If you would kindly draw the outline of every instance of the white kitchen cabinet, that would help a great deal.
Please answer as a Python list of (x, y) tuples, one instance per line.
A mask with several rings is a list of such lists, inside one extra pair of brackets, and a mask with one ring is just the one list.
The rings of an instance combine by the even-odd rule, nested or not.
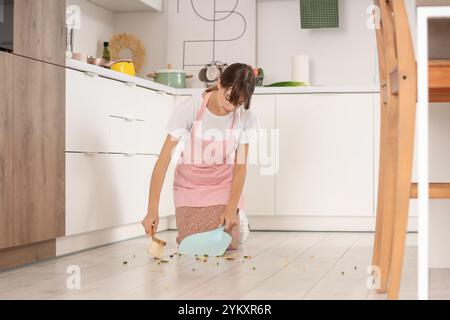
[(276, 178), (276, 213), (280, 216), (373, 216), (374, 164), (373, 160), (374, 136), (373, 110), (374, 106), (374, 94), (305, 94), (303, 95), (277, 95), (276, 115), (280, 136), (279, 172)]
[(72, 235), (101, 229), (113, 225), (108, 221), (113, 221), (111, 214), (111, 200), (109, 176), (109, 156), (101, 154), (67, 153), (66, 156), (66, 235)]
[(139, 89), (122, 82), (110, 80), (109, 83), (109, 97), (108, 106), (109, 106), (107, 115), (108, 119), (109, 142), (108, 152), (119, 153), (138, 153), (138, 129), (142, 119), (138, 119), (138, 111), (141, 102), (138, 97)]
[[(450, 127), (448, 124), (450, 120), (450, 109), (448, 104), (442, 103), (437, 103), (429, 105), (429, 179), (431, 183), (448, 183), (450, 180), (450, 145), (448, 142), (448, 137), (450, 137)], [(438, 208), (440, 208), (450, 201), (440, 199), (442, 200), (431, 200), (431, 211), (433, 212), (446, 211)], [(414, 163), (412, 179), (413, 182), (417, 182), (417, 138), (416, 141), (414, 151)], [(412, 199), (410, 207), (410, 216), (418, 216), (418, 203), (417, 199)]]
[(109, 144), (108, 120), (107, 116), (109, 105), (107, 92), (111, 81), (97, 76), (93, 74), (66, 69), (66, 150), (71, 151), (102, 152), (107, 151)]
[(89, 155), (81, 153), (68, 153), (67, 157), (66, 198), (66, 225), (67, 235), (72, 235), (124, 225), (141, 221), (147, 213), (149, 191), (151, 175), (156, 161), (156, 156), (148, 155), (102, 154)]
[[(66, 139), (67, 151), (66, 189), (66, 213), (67, 235), (71, 235), (109, 228), (141, 221), (147, 212), (150, 181), (155, 163), (166, 136), (165, 127), (173, 111), (174, 96), (150, 90), (131, 84), (104, 78), (91, 73), (86, 73), (67, 69), (67, 123)], [(170, 166), (160, 203), (160, 217), (166, 217), (175, 214), (173, 202), (173, 166)]]
[(139, 171), (136, 155), (130, 156), (122, 154), (112, 154), (109, 156), (110, 162), (110, 199), (112, 208), (111, 215), (111, 221), (116, 225), (123, 225), (138, 221), (139, 217), (137, 212), (140, 205), (139, 198), (141, 191), (137, 181)]
[(149, 190), (151, 175), (154, 165), (156, 161), (156, 157), (151, 155), (133, 155), (115, 154), (110, 156), (110, 171), (111, 199), (113, 208), (112, 213), (114, 220), (117, 225), (122, 225), (141, 221), (147, 213)]
[(143, 120), (137, 123), (138, 127), (138, 143), (139, 153), (159, 154), (167, 136), (166, 127), (169, 120), (172, 115), (174, 108), (174, 97), (170, 95), (140, 88), (138, 88), (139, 91), (138, 98), (140, 102), (138, 104), (139, 108), (137, 118)]
[(255, 216), (275, 216), (276, 208), (275, 204), (277, 163), (276, 158), (277, 153), (276, 132), (276, 99), (275, 95), (255, 95), (252, 99), (251, 109), (257, 114), (260, 124), (260, 130), (258, 134), (258, 141), (249, 145), (248, 170), (244, 191), (247, 207), (247, 214)]
[(173, 111), (174, 97), (168, 94), (158, 92), (119, 81), (103, 78), (91, 73), (87, 73), (68, 69), (66, 74), (67, 80), (67, 93), (66, 97), (67, 113), (66, 122), (67, 126), (66, 151), (71, 152), (95, 152), (141, 154), (159, 154), (166, 135), (165, 128)]

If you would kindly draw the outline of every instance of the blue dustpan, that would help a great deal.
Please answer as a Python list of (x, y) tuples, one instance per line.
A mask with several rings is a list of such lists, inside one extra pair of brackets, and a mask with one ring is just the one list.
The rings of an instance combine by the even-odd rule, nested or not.
[(224, 226), (223, 226), (213, 231), (195, 234), (185, 238), (180, 244), (178, 250), (180, 254), (187, 255), (200, 255), (217, 256), (221, 256), (224, 254), (231, 243), (232, 239), (230, 235), (224, 232)]

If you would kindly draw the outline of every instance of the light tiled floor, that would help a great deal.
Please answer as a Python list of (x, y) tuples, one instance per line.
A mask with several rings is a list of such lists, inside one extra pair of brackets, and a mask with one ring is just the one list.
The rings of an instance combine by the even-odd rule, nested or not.
[[(219, 258), (208, 258), (207, 262), (199, 261), (192, 257), (183, 256), (167, 257), (170, 263), (158, 265), (156, 261), (148, 257), (146, 250), (149, 240), (141, 238), (115, 244), (5, 272), (0, 273), (0, 299), (250, 299), (385, 299), (384, 295), (375, 294), (366, 287), (368, 276), (367, 269), (371, 262), (373, 234), (367, 233), (310, 233), (288, 232), (252, 232), (247, 242), (235, 253), (236, 258), (233, 262)], [(401, 294), (401, 299), (416, 299), (416, 235), (408, 235)], [(435, 298), (450, 298), (450, 272), (445, 269), (432, 274), (432, 293)], [(67, 285), (68, 277), (67, 268), (73, 265), (81, 269), (81, 290), (68, 290)], [(163, 232), (160, 237), (168, 241), (167, 256), (177, 251), (174, 244), (175, 232)], [(247, 254), (252, 259), (244, 259)]]

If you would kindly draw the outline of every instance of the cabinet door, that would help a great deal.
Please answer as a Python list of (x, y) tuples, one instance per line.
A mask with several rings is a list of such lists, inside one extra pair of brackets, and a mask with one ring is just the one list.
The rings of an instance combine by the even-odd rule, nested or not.
[(134, 154), (138, 153), (138, 127), (140, 120), (138, 117), (137, 112), (140, 102), (137, 96), (137, 88), (118, 81), (112, 81), (110, 80), (108, 84), (108, 117), (109, 143), (108, 152), (121, 153), (130, 153)]
[(12, 133), (13, 127), (13, 60), (11, 55), (0, 51), (0, 142), (0, 249), (13, 246), (13, 237), (12, 192), (13, 182), (12, 184), (13, 160), (13, 145), (12, 141), (13, 137)]
[(141, 221), (146, 215), (151, 174), (156, 160), (156, 156), (129, 156), (122, 154), (96, 154), (68, 153), (67, 158), (67, 235), (71, 235), (120, 226)]
[(138, 130), (139, 152), (141, 153), (158, 155), (160, 152), (166, 138), (167, 134), (165, 129), (174, 109), (174, 97), (170, 95), (156, 92), (154, 91), (141, 89), (139, 96), (138, 94), (140, 110), (138, 110), (138, 118), (144, 120), (136, 125), (140, 126)]
[[(430, 183), (448, 183), (450, 180), (450, 146), (448, 142), (448, 138), (450, 135), (450, 126), (448, 125), (450, 120), (450, 109), (448, 103), (437, 103), (429, 105), (429, 179)], [(417, 138), (416, 140), (414, 151), (414, 164), (412, 178), (412, 182), (417, 182), (417, 161), (418, 157), (417, 142)], [(431, 210), (438, 212), (441, 209), (433, 209), (441, 206), (448, 207), (449, 200), (431, 201)], [(418, 216), (418, 199), (412, 199), (410, 203), (410, 216)]]
[(67, 87), (66, 102), (66, 108), (67, 112), (66, 121), (66, 150), (70, 152), (107, 152), (109, 145), (109, 123), (108, 117), (110, 112), (111, 106), (107, 92), (111, 81), (91, 74), (67, 69), (66, 74)]
[(156, 157), (151, 155), (131, 155), (118, 154), (114, 155), (109, 155), (110, 163), (110, 184), (111, 190), (110, 199), (112, 207), (112, 220), (109, 222), (115, 225), (121, 225), (133, 223), (141, 221), (145, 216), (147, 212), (149, 191), (151, 175), (156, 161)]
[(66, 191), (66, 235), (68, 236), (102, 229), (110, 225), (108, 221), (113, 220), (112, 214), (109, 177), (109, 156), (102, 154), (68, 153), (66, 157)]
[(64, 66), (65, 64), (65, 52), (66, 48), (65, 39), (65, 24), (66, 2), (59, 0), (14, 0), (14, 52), (19, 55)]
[(310, 95), (277, 95), (277, 126), (280, 131), (280, 139), (279, 172), (276, 183), (277, 193), (276, 202), (278, 215), (335, 216), (372, 216), (373, 210), (373, 94), (346, 94)]
[(277, 153), (276, 148), (277, 146), (275, 126), (276, 127), (275, 119), (276, 115), (276, 99), (275, 95), (255, 95), (252, 99), (251, 109), (255, 111), (259, 119), (261, 129), (258, 135), (258, 141), (249, 145), (248, 170), (244, 192), (246, 200), (248, 215), (274, 216), (276, 211), (275, 204), (275, 190), (277, 167), (276, 157)]
[(64, 235), (65, 223), (65, 80), (65, 68), (17, 56), (14, 56), (14, 147), (14, 211), (14, 245), (22, 245), (56, 238)]

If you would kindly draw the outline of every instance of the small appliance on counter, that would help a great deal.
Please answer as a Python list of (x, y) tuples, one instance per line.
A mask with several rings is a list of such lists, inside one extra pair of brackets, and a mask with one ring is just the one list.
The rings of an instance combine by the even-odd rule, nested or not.
[(264, 71), (262, 68), (258, 68), (255, 70), (256, 82), (256, 86), (261, 87), (263, 86), (264, 78), (265, 78)]
[(308, 56), (304, 55), (297, 55), (291, 57), (291, 81), (300, 83), (304, 83), (307, 85), (311, 84), (310, 83), (310, 60)]
[(0, 50), (4, 51), (13, 52), (13, 37), (14, 15), (14, 0), (0, 0)]
[(186, 83), (186, 79), (190, 79), (193, 78), (193, 75), (188, 75), (185, 71), (176, 69), (172, 69), (172, 65), (169, 64), (167, 69), (158, 70), (153, 73), (148, 74), (147, 77), (154, 79), (154, 82), (166, 85), (175, 88), (185, 88), (187, 87)]
[(88, 63), (97, 66), (102, 67), (126, 74), (131, 76), (135, 76), (136, 75), (136, 71), (134, 65), (134, 64), (131, 59), (123, 59), (111, 61), (107, 60), (103, 58), (98, 58), (90, 56), (87, 60)]
[(110, 62), (109, 67), (111, 70), (123, 73), (131, 76), (135, 76), (136, 74), (136, 70), (134, 64), (131, 60), (123, 59), (122, 60), (118, 60)]
[(216, 82), (220, 77), (224, 70), (228, 67), (228, 63), (223, 63), (219, 61), (213, 61), (200, 70), (199, 75), (199, 80), (207, 84), (207, 85)]

